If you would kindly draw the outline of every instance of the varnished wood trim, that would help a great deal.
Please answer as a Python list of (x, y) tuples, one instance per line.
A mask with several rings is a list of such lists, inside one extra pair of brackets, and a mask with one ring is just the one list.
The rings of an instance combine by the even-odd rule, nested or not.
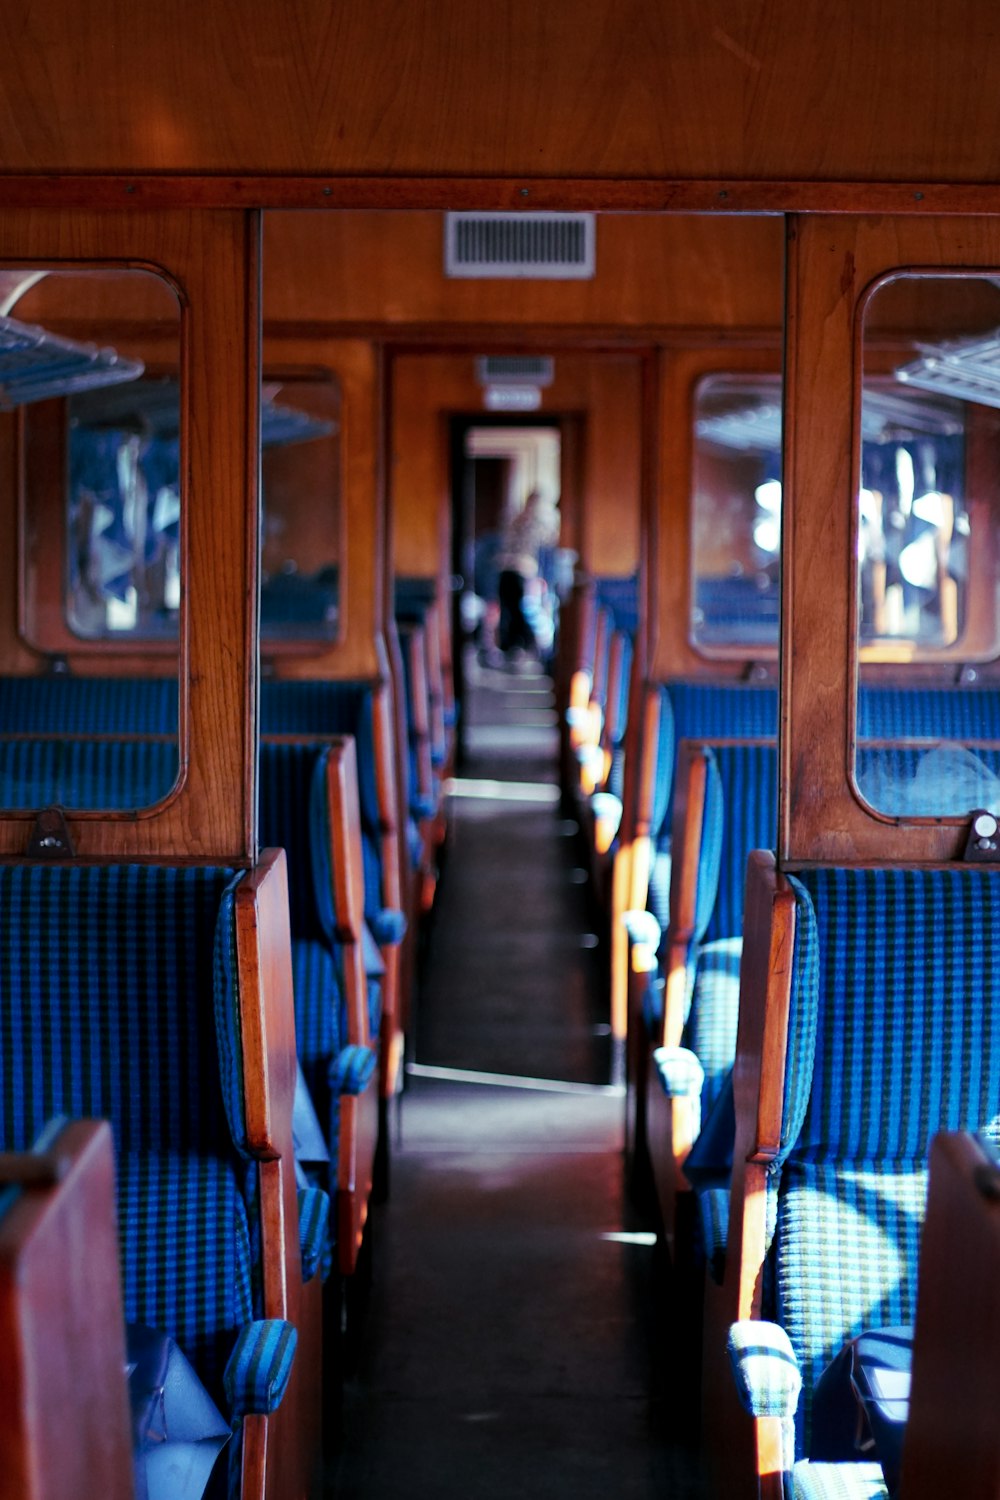
[[(180, 691), (180, 761), (182, 785), (158, 807), (134, 816), (68, 816), (78, 855), (88, 860), (162, 858), (242, 862), (254, 855), (255, 805), (256, 577), (259, 294), (259, 217), (251, 214), (81, 213), (38, 211), (0, 217), (0, 258), (10, 265), (121, 265), (152, 270), (174, 285), (181, 305), (182, 489), (194, 503), (185, 504), (181, 521), (187, 607), (182, 616), (180, 655), (187, 665)], [(0, 854), (17, 858), (28, 845), (25, 820), (5, 814), (0, 820)], [(203, 495), (212, 496), (211, 505), (195, 503)]]
[(968, 1133), (941, 1134), (932, 1142), (927, 1216), (921, 1243), (910, 1412), (904, 1445), (901, 1493), (908, 1500), (931, 1500), (942, 1495), (996, 1496), (1000, 1491), (1000, 1440), (996, 1423), (997, 1379), (996, 1347), (1000, 1329), (1000, 1198), (996, 1197), (997, 1172), (980, 1143)]
[(994, 183), (969, 183), (576, 177), (572, 178), (366, 175), (138, 173), (132, 174), (11, 173), (0, 175), (0, 202), (7, 208), (57, 208), (339, 209), (532, 209), (694, 213), (812, 214), (983, 215), (1000, 211), (1000, 192)]
[(28, 1185), (0, 1216), (0, 1336), (4, 1353), (0, 1439), (3, 1455), (0, 1491), (5, 1500), (37, 1500), (80, 1493), (82, 1475), (86, 1492), (113, 1500), (134, 1500), (133, 1459), (125, 1370), (125, 1343), (117, 1227), (113, 1140), (107, 1122), (75, 1121), (64, 1125), (42, 1158), (29, 1151), (11, 1156), (29, 1168), (44, 1160), (51, 1168), (49, 1180)]
[(793, 218), (788, 227), (786, 323), (780, 754), (778, 846), (782, 863), (945, 863), (961, 856), (966, 837), (967, 819), (906, 820), (881, 815), (864, 805), (853, 782), (858, 647), (854, 627), (854, 534), (860, 446), (857, 440), (861, 396), (861, 341), (865, 301), (872, 287), (890, 272), (989, 272), (1000, 263), (1000, 219), (927, 218)]
[(664, 1009), (661, 1044), (672, 1048), (681, 1044), (687, 997), (687, 968), (690, 944), (695, 928), (698, 879), (708, 771), (708, 753), (702, 745), (683, 739), (678, 747), (672, 828), (672, 855), (668, 949), (665, 968)]

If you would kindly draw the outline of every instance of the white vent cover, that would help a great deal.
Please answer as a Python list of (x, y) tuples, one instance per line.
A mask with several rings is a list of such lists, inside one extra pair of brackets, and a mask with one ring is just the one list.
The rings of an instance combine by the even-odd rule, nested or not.
[(481, 385), (520, 385), (531, 384), (538, 387), (549, 387), (554, 380), (554, 358), (550, 356), (521, 355), (513, 356), (488, 355), (476, 357), (476, 380)]
[(595, 275), (595, 215), (584, 213), (529, 212), (503, 213), (450, 212), (445, 214), (445, 272), (451, 278), (590, 279)]

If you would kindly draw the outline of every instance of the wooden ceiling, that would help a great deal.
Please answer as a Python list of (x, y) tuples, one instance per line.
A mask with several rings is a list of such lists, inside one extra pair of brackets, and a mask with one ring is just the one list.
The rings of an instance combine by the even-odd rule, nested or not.
[(124, 0), (8, 0), (0, 10), (0, 171), (15, 173), (355, 174), (365, 176), (628, 179), (993, 184), (1000, 178), (1000, 15), (991, 0), (732, 0), (435, 0), (212, 0), (178, 0), (165, 7)]

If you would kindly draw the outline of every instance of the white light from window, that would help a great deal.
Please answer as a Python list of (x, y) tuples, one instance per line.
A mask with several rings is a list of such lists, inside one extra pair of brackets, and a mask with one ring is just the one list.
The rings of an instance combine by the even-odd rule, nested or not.
[(756, 502), (760, 508), (772, 515), (779, 515), (781, 510), (782, 496), (782, 488), (780, 480), (772, 479), (764, 482), (757, 486), (754, 493)]
[(780, 547), (780, 526), (778, 520), (770, 516), (765, 516), (758, 519), (753, 525), (753, 539), (755, 544), (760, 550), (769, 554), (776, 554)]

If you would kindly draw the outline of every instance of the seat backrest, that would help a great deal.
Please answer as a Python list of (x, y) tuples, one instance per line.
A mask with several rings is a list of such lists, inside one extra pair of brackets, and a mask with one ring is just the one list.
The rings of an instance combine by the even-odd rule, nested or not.
[(719, 870), (714, 904), (703, 933), (703, 941), (708, 942), (741, 936), (743, 928), (743, 901), (747, 859), (751, 850), (775, 847), (777, 831), (777, 746), (773, 743), (747, 741), (711, 742), (709, 748), (718, 776), (712, 784), (718, 791), (720, 832), (718, 860)]
[(885, 684), (862, 684), (858, 696), (858, 737), (868, 739), (895, 739), (907, 737), (966, 740), (1000, 738), (1000, 690), (986, 687), (962, 687), (904, 686)]
[(638, 630), (639, 622), (639, 577), (634, 574), (623, 577), (602, 576), (595, 579), (595, 590), (598, 603), (611, 612), (615, 629), (626, 632), (633, 640)]
[(178, 685), (176, 677), (78, 677), (67, 673), (42, 676), (0, 677), (0, 726), (23, 733), (162, 734), (176, 735), (178, 722)]
[(217, 1400), (221, 1400), (221, 1374), (237, 1329), (251, 1316), (259, 1255), (255, 1189), (246, 1136), (235, 970), (233, 892), (241, 876), (228, 869), (202, 866), (0, 866), (0, 918), (6, 938), (0, 972), (0, 1078), (0, 1133), (4, 1149), (25, 1149), (52, 1114), (103, 1117), (110, 1121), (117, 1150), (125, 1316), (173, 1334), (194, 1362)]
[(178, 777), (177, 739), (67, 739), (55, 735), (43, 738), (0, 740), (0, 806), (13, 809), (59, 806), (116, 811), (146, 807), (165, 797)]
[(599, 603), (596, 610), (595, 643), (592, 672), (590, 699), (592, 703), (599, 705), (602, 711), (606, 710), (611, 642), (614, 626), (614, 619), (611, 611)]
[(1000, 928), (1000, 878), (986, 870), (818, 868), (791, 877), (797, 905), (780, 1149), (772, 1166), (769, 1189), (776, 1317), (785, 1325), (803, 1367), (803, 1395), (796, 1424), (799, 1451), (806, 1443), (812, 1389), (819, 1372), (841, 1345), (863, 1329), (913, 1321), (918, 1249), (926, 1189), (926, 1167), (930, 1138), (941, 1129), (1000, 1129), (1000, 967), (994, 935)]
[(624, 631), (616, 629), (612, 640), (610, 658), (611, 667), (608, 699), (605, 716), (605, 742), (610, 759), (606, 789), (619, 798), (623, 796), (625, 743), (628, 725), (628, 712), (633, 650), (632, 638)]
[(698, 898), (700, 905), (693, 949), (689, 957), (689, 991), (682, 1041), (701, 1061), (705, 1075), (701, 1098), (702, 1119), (706, 1119), (726, 1082), (735, 1057), (739, 1006), (739, 974), (742, 943), (744, 887), (748, 855), (754, 849), (774, 847), (777, 823), (777, 748), (771, 741), (718, 741), (701, 746), (709, 761), (705, 790), (705, 812), (699, 873)]
[[(750, 684), (730, 682), (676, 681), (666, 683), (673, 714), (675, 745), (685, 738), (700, 739), (742, 738), (772, 736), (777, 732), (777, 688), (770, 684)], [(656, 771), (665, 778), (663, 786), (658, 788), (658, 802), (662, 810), (662, 821), (658, 826), (657, 840), (660, 844), (669, 833), (673, 805), (674, 765), (661, 762)]]
[(381, 845), (382, 814), (379, 799), (373, 718), (373, 687), (371, 683), (322, 680), (278, 680), (261, 683), (261, 735), (324, 736), (351, 735), (356, 743), (365, 876), (365, 916), (375, 932), (385, 903)]

